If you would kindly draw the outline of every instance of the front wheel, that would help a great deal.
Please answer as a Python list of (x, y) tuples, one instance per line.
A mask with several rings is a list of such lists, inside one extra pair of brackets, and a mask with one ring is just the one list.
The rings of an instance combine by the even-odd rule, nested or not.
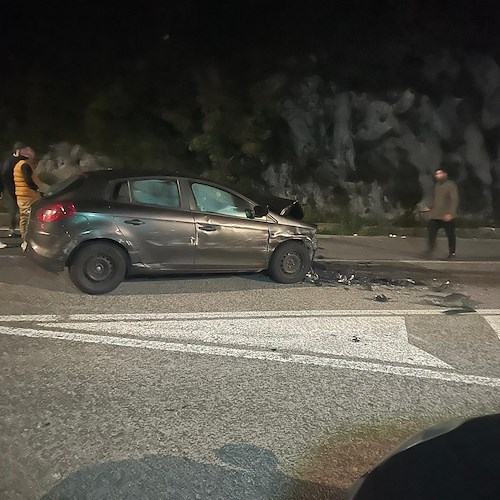
[(88, 244), (79, 250), (69, 266), (69, 275), (71, 280), (76, 287), (87, 294), (96, 295), (108, 293), (115, 289), (125, 278), (127, 267), (127, 261), (125, 252), (115, 245), (110, 243), (102, 242), (97, 242)]
[(282, 244), (274, 251), (268, 268), (268, 272), (270, 276), (274, 281), (287, 284), (300, 282), (304, 279), (311, 266), (311, 258), (308, 249), (301, 243), (295, 241)]

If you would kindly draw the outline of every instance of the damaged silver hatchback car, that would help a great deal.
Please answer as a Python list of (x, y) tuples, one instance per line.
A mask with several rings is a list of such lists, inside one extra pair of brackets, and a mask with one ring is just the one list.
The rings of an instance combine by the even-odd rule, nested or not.
[(90, 172), (72, 177), (54, 186), (43, 198), (32, 205), (26, 238), (28, 254), (41, 266), (57, 272), (67, 267), (72, 281), (80, 290), (89, 294), (103, 294), (112, 291), (128, 276), (151, 273), (218, 273), (267, 271), (274, 280), (281, 283), (292, 283), (302, 281), (310, 268), (316, 247), (316, 227), (300, 221), (304, 212), (296, 201), (275, 198), (266, 204), (259, 204), (228, 188), (203, 180), (178, 176), (142, 175), (107, 170)]

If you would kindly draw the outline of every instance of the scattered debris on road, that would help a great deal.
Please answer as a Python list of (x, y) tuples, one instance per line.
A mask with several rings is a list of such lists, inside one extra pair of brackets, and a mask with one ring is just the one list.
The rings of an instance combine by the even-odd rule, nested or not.
[(437, 306), (449, 308), (472, 309), (476, 308), (478, 304), (468, 296), (461, 293), (454, 292), (445, 296), (428, 296), (426, 302)]
[(441, 283), (430, 288), (434, 291), (437, 292), (442, 292), (451, 288), (451, 284), (449, 280), (447, 280), (443, 283)]
[(419, 290), (424, 293), (430, 291), (434, 294), (424, 295), (424, 302), (431, 305), (446, 308), (445, 314), (450, 315), (474, 312), (478, 304), (467, 295), (453, 291), (454, 287), (450, 279), (426, 278), (424, 274), (417, 271), (412, 275), (406, 270), (395, 267), (385, 267), (375, 266), (368, 261), (349, 267), (343, 264), (325, 263), (315, 261), (303, 282), (317, 286), (342, 287), (347, 291), (356, 286), (363, 290), (375, 292), (375, 296), (367, 299), (383, 303), (394, 299), (384, 292), (389, 291), (393, 294), (408, 295), (411, 291), (406, 289)]
[(365, 289), (370, 291), (373, 290), (373, 286), (380, 285), (391, 287), (399, 287), (422, 286), (426, 284), (419, 280), (411, 278), (404, 278), (375, 275), (370, 268), (370, 263), (361, 264), (366, 270), (355, 272), (351, 270), (340, 270), (331, 268), (319, 263), (315, 262), (313, 266), (305, 278), (303, 282), (314, 284), (318, 286), (326, 285), (330, 286), (343, 285), (360, 285)]

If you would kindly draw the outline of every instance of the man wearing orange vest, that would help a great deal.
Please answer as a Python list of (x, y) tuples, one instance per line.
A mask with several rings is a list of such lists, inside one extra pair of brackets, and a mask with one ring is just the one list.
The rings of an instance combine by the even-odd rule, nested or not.
[(26, 228), (29, 216), (31, 204), (41, 198), (39, 188), (34, 179), (33, 165), (35, 158), (35, 151), (30, 147), (26, 147), (21, 150), (22, 159), (15, 164), (13, 174), (15, 188), (15, 192), (20, 215), (19, 222), (21, 238), (25, 239)]

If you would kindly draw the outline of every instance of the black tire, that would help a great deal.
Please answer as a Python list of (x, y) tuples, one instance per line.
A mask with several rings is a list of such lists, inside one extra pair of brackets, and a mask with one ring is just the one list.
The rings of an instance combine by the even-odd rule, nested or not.
[(310, 254), (307, 248), (300, 242), (293, 241), (282, 244), (274, 251), (268, 268), (268, 272), (270, 276), (274, 281), (287, 284), (301, 282), (305, 277), (311, 266), (311, 261)]
[(74, 285), (81, 291), (92, 295), (96, 295), (108, 293), (115, 289), (124, 279), (127, 271), (127, 257), (125, 251), (116, 245), (105, 242), (96, 242), (85, 245), (80, 249), (72, 260), (69, 266), (69, 276)]

